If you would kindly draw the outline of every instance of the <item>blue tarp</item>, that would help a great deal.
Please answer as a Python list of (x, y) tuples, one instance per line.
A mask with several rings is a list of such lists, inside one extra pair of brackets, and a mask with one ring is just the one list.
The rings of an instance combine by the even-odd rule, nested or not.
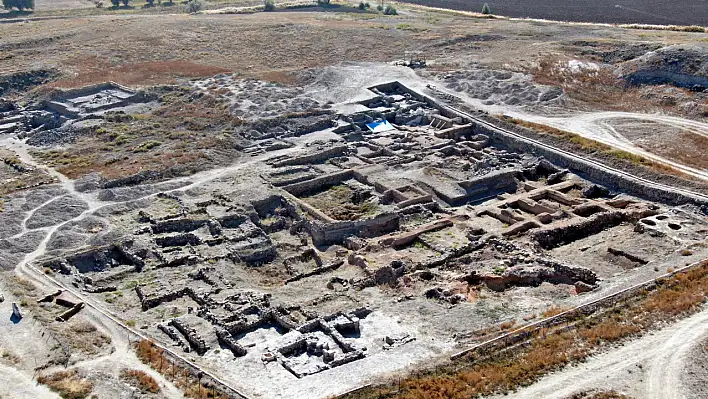
[(366, 124), (366, 125), (369, 130), (375, 133), (383, 132), (396, 129), (386, 120), (382, 120), (374, 122)]

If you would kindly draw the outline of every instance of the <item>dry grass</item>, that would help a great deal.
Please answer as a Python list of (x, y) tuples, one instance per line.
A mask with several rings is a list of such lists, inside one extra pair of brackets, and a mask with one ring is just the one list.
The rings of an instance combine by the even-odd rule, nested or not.
[[(466, 358), (429, 372), (409, 377), (397, 384), (365, 389), (345, 397), (350, 399), (379, 398), (420, 399), (460, 399), (508, 392), (530, 384), (546, 373), (559, 369), (570, 363), (577, 362), (602, 349), (606, 344), (620, 341), (700, 309), (708, 293), (708, 260), (692, 270), (659, 282), (657, 290), (641, 293), (624, 303), (619, 303), (612, 309), (592, 318), (578, 320), (574, 329), (560, 329), (558, 333), (547, 329), (537, 330), (528, 345), (494, 353), (480, 359)], [(620, 398), (621, 396), (589, 396), (604, 398)]]
[(566, 308), (554, 305), (553, 305), (541, 313), (542, 318), (547, 318), (558, 315), (559, 314), (567, 310)]
[(503, 330), (507, 330), (512, 328), (516, 323), (515, 319), (510, 321), (504, 322), (500, 324), (500, 329)]
[(162, 349), (154, 345), (153, 341), (141, 340), (136, 344), (136, 353), (139, 359), (166, 377), (171, 379), (177, 387), (183, 390), (185, 397), (197, 399), (227, 399), (226, 397), (219, 394), (211, 388), (205, 385), (200, 383), (198, 379), (194, 377), (190, 371), (180, 366), (173, 364), (167, 357)]
[(619, 26), (623, 28), (633, 29), (650, 30), (664, 30), (681, 32), (700, 33), (708, 33), (708, 28), (700, 26), (694, 25), (687, 26), (677, 25), (662, 25), (640, 24), (624, 24)]
[(357, 220), (361, 218), (374, 215), (379, 209), (378, 205), (368, 201), (364, 201), (357, 203), (353, 203), (353, 192), (347, 185), (337, 185), (318, 193), (305, 198), (304, 200), (328, 216), (336, 220)]
[(110, 337), (101, 332), (92, 324), (79, 318), (72, 318), (67, 329), (65, 325), (54, 329), (59, 337), (63, 337), (63, 341), (68, 342), (70, 349), (88, 355), (95, 355), (100, 353), (110, 345), (112, 341)]
[(126, 369), (121, 371), (120, 376), (122, 378), (141, 390), (144, 393), (157, 393), (161, 390), (157, 382), (153, 377), (146, 373), (142, 371), (138, 370), (128, 370)]
[[(681, 131), (665, 130), (663, 125), (651, 126), (652, 130), (658, 130), (660, 133), (655, 136), (650, 136), (653, 140), (644, 140), (637, 142), (638, 146), (648, 151), (679, 162), (686, 165), (695, 167), (699, 169), (708, 169), (708, 157), (704, 156), (708, 151), (708, 137), (687, 131)], [(706, 107), (708, 110), (708, 103)]]
[(46, 87), (63, 88), (72, 88), (101, 83), (107, 81), (113, 81), (127, 86), (142, 85), (170, 84), (181, 78), (195, 78), (215, 75), (220, 73), (231, 72), (227, 69), (214, 66), (200, 64), (189, 61), (155, 61), (112, 65), (95, 57), (87, 57), (76, 61), (81, 63), (75, 66), (78, 71), (73, 77), (52, 82)]
[(138, 115), (126, 121), (106, 123), (103, 127), (79, 137), (74, 145), (63, 150), (45, 149), (33, 152), (34, 156), (71, 178), (77, 178), (96, 171), (107, 180), (122, 178), (146, 171), (165, 173), (164, 178), (191, 174), (217, 164), (232, 162), (237, 155), (232, 130), (242, 121), (229, 113), (226, 105), (206, 96), (197, 101), (190, 100), (188, 91), (176, 90), (163, 94), (161, 107), (152, 114)]
[(70, 370), (66, 371), (62, 371), (47, 375), (38, 376), (37, 381), (42, 384), (46, 385), (52, 390), (58, 393), (63, 399), (80, 399), (87, 398), (93, 388), (93, 384), (89, 381), (83, 378), (81, 378), (76, 370)]

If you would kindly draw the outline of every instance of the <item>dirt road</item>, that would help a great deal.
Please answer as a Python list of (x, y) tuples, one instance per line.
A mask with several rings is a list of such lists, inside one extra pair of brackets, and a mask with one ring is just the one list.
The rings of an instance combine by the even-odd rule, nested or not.
[(613, 389), (637, 398), (662, 399), (685, 398), (685, 393), (682, 380), (684, 373), (684, 362), (687, 356), (704, 339), (708, 336), (708, 308), (703, 311), (660, 330), (646, 335), (606, 353), (600, 354), (577, 366), (571, 367), (545, 377), (534, 384), (505, 397), (509, 398), (529, 398), (560, 399), (565, 398), (579, 391), (591, 389)]
[(618, 122), (622, 120), (647, 121), (656, 123), (660, 126), (673, 127), (704, 137), (708, 137), (708, 123), (690, 120), (682, 118), (662, 115), (625, 112), (595, 112), (557, 117), (549, 117), (525, 114), (509, 115), (522, 119), (551, 126), (578, 134), (583, 136), (642, 156), (646, 158), (664, 163), (693, 176), (708, 180), (708, 170), (687, 166), (648, 151), (639, 147), (622, 134), (622, 129)]

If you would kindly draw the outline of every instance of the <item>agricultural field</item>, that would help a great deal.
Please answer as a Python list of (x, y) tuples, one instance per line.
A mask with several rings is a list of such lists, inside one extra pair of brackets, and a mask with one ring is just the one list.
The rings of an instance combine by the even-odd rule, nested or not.
[(490, 1), (472, 0), (406, 0), (407, 3), (458, 10), (480, 12), (484, 4), (488, 4), (493, 14), (511, 17), (597, 23), (628, 24), (693, 25), (704, 25), (708, 19), (708, 10), (700, 1), (684, 0), (673, 2), (668, 2), (645, 0), (600, 0), (589, 2), (574, 0), (538, 0), (533, 2), (521, 0), (494, 0)]

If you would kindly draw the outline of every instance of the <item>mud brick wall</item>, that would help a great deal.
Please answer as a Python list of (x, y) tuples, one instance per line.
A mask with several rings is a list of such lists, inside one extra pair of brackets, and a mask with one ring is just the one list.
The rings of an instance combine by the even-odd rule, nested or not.
[(330, 158), (343, 155), (349, 148), (345, 145), (332, 147), (328, 149), (299, 157), (289, 158), (273, 164), (274, 167), (279, 167), (293, 165), (300, 165), (321, 162)]
[(608, 227), (612, 227), (618, 225), (626, 219), (626, 214), (621, 211), (612, 211), (595, 214), (577, 223), (562, 225), (558, 227), (547, 229), (542, 229), (533, 231), (529, 234), (531, 238), (538, 242), (544, 249), (549, 249), (598, 233)]
[(178, 219), (174, 220), (169, 220), (157, 223), (151, 227), (154, 234), (168, 233), (175, 232), (183, 232), (192, 231), (197, 229), (203, 226), (208, 223), (209, 219), (201, 219), (197, 220), (187, 219)]
[(328, 186), (335, 185), (344, 181), (352, 178), (355, 176), (353, 170), (350, 169), (330, 174), (306, 181), (289, 185), (282, 188), (291, 194), (297, 196), (316, 190), (321, 189)]
[(616, 190), (620, 190), (632, 195), (649, 200), (674, 205), (690, 203), (700, 205), (708, 206), (708, 201), (681, 192), (677, 192), (661, 186), (649, 184), (634, 178), (616, 173), (609, 169), (598, 166), (580, 157), (573, 157), (550, 148), (543, 147), (533, 143), (509, 135), (501, 131), (477, 124), (474, 131), (487, 134), (497, 141), (512, 149), (525, 152), (544, 157), (556, 165), (570, 170), (584, 178), (593, 182), (598, 183)]
[(348, 221), (329, 223), (325, 223), (317, 221), (307, 221), (307, 227), (313, 238), (313, 242), (317, 245), (323, 245), (343, 242), (346, 237), (357, 235), (372, 236), (386, 233), (398, 229), (399, 225), (399, 215), (395, 213), (388, 213), (379, 215), (372, 219), (353, 221)]

